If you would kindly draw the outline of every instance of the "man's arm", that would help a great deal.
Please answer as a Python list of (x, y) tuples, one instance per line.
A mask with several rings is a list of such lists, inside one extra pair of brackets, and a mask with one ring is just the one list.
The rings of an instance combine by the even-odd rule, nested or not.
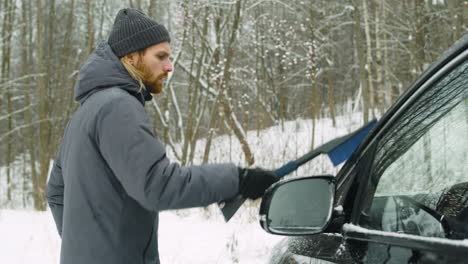
[(118, 98), (104, 105), (97, 121), (97, 142), (102, 155), (113, 172), (127, 193), (147, 209), (153, 211), (169, 209), (176, 209), (203, 206), (232, 197), (238, 193), (239, 179), (238, 168), (233, 164), (216, 164), (198, 166), (182, 167), (175, 163), (171, 163), (166, 155), (165, 149), (161, 142), (153, 136), (151, 123), (142, 105), (130, 96)]
[(60, 162), (58, 158), (54, 162), (46, 189), (46, 197), (55, 221), (59, 235), (61, 236), (62, 232), (63, 208), (64, 187), (63, 178)]

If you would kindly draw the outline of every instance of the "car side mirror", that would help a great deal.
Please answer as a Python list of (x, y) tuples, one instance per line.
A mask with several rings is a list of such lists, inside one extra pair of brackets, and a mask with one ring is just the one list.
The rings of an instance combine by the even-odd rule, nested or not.
[(291, 179), (287, 181), (279, 182), (268, 189), (263, 197), (260, 209), (260, 223), (263, 229), (269, 233), (284, 235), (308, 235), (322, 232), (326, 228), (330, 221), (332, 213), (335, 191), (334, 177), (330, 175), (325, 175)]

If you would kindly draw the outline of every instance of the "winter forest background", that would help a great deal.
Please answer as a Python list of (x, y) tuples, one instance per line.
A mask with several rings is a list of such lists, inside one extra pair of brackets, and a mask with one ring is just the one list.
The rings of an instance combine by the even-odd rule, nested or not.
[[(265, 165), (257, 160), (265, 159), (248, 138), (246, 133), (258, 133), (274, 125), (285, 130), (285, 122), (300, 119), (310, 123), (306, 148), (314, 148), (319, 119), (329, 119), (334, 128), (346, 115), (359, 114), (360, 124), (382, 114), (396, 99), (439, 55), (467, 32), (468, 2), (463, 0), (269, 0), (131, 0), (127, 1), (97, 0), (0, 0), (0, 60), (0, 187), (0, 208), (32, 208), (42, 211), (46, 209), (44, 193), (50, 162), (54, 157), (64, 129), (72, 113), (78, 106), (73, 99), (73, 88), (80, 66), (101, 40), (106, 40), (118, 9), (125, 7), (136, 7), (166, 26), (171, 34), (174, 71), (167, 81), (164, 92), (146, 106), (154, 122), (155, 133), (167, 146), (172, 158), (183, 165), (214, 161), (219, 152), (211, 151), (215, 137), (229, 136), (229, 143), (243, 150), (240, 165)], [(224, 146), (224, 152), (230, 152), (233, 146)]]

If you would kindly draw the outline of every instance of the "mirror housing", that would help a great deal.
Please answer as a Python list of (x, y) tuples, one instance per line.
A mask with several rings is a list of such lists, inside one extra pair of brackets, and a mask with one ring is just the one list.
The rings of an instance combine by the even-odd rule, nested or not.
[(260, 209), (260, 223), (263, 229), (269, 233), (283, 235), (309, 235), (322, 232), (329, 225), (332, 214), (335, 192), (335, 187), (334, 176), (330, 175), (323, 175), (321, 176), (316, 176), (297, 178), (277, 183), (268, 189), (263, 197)]

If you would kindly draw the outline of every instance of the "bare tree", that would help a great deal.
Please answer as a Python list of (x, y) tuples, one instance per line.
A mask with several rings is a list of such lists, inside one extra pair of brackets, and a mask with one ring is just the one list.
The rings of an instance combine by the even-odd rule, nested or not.
[(87, 25), (86, 40), (86, 48), (87, 52), (84, 54), (88, 55), (93, 51), (94, 47), (94, 11), (95, 9), (93, 5), (95, 3), (91, 0), (86, 0), (85, 4), (86, 4)]
[[(3, 9), (5, 13), (4, 15), (2, 33), (2, 59), (1, 76), (4, 81), (10, 79), (11, 65), (11, 42), (13, 30), (13, 24), (15, 11), (14, 6), (11, 0), (6, 0), (4, 3)], [(7, 199), (9, 202), (12, 198), (12, 170), (11, 165), (13, 161), (14, 157), (13, 144), (13, 134), (9, 134), (6, 139), (7, 144), (6, 155), (6, 160), (7, 168), (6, 166), (7, 186)], [(12, 131), (13, 127), (13, 120), (12, 91), (12, 87), (7, 87), (5, 94), (6, 100), (6, 106), (8, 115), (7, 122), (7, 131)]]
[(357, 4), (357, 0), (354, 0), (354, 11), (355, 21), (354, 34), (356, 45), (355, 45), (359, 67), (360, 83), (360, 88), (362, 92), (362, 104), (363, 120), (366, 124), (369, 120), (369, 96), (370, 98), (368, 87), (369, 82), (367, 81), (364, 60), (364, 55), (362, 37), (360, 16), (359, 5)]
[[(31, 10), (25, 7), (28, 5), (26, 0), (21, 0), (21, 16), (22, 20), (21, 33), (21, 73), (24, 77), (28, 74), (31, 69), (27, 66), (29, 65), (28, 60), (29, 55), (28, 42), (28, 29), (31, 25), (32, 19), (29, 18), (28, 13)], [(29, 159), (25, 160), (25, 162), (29, 161), (30, 173), (31, 173), (29, 177), (27, 175), (23, 175), (23, 197), (25, 197), (28, 192), (26, 186), (29, 179), (37, 179), (36, 160), (34, 141), (35, 136), (34, 131), (34, 127), (31, 125), (29, 125), (26, 130), (26, 140), (26, 144), (25, 149), (27, 149), (26, 154), (28, 154)], [(24, 106), (30, 108), (24, 112), (24, 122), (27, 124), (32, 124), (33, 120), (31, 96), (30, 97), (32, 87), (27, 84), (30, 82), (26, 82), (26, 85), (23, 87), (27, 90), (25, 94), (25, 101)], [(23, 198), (24, 204), (27, 199)]]
[[(254, 158), (247, 141), (246, 135), (242, 127), (238, 121), (231, 104), (232, 97), (228, 96), (233, 94), (230, 86), (231, 76), (231, 66), (233, 61), (235, 45), (237, 37), (237, 32), (239, 28), (242, 2), (241, 0), (236, 0), (234, 8), (234, 16), (229, 38), (226, 49), (222, 74), (223, 77), (220, 81), (218, 90), (218, 94), (215, 101), (210, 122), (210, 129), (212, 129), (211, 125), (217, 124), (215, 108), (216, 109), (220, 108), (227, 123), (240, 143), (245, 156), (246, 163), (251, 166), (254, 162)], [(209, 135), (205, 148), (204, 162), (207, 158), (211, 144), (211, 138), (212, 134)], [(219, 30), (220, 20), (216, 21), (218, 31)], [(219, 32), (217, 32), (219, 37)]]
[[(44, 76), (39, 76), (37, 81), (38, 85), (39, 113), (39, 151), (41, 154), (39, 160), (39, 174), (37, 178), (33, 179), (34, 191), (34, 205), (36, 210), (42, 211), (46, 209), (45, 191), (46, 181), (48, 176), (48, 172), (50, 159), (49, 138), (50, 126), (50, 121), (47, 115), (48, 111), (47, 107), (48, 103), (46, 80)], [(43, 33), (43, 16), (42, 1), (38, 0), (37, 3), (37, 59), (37, 72), (41, 74), (46, 72), (43, 53), (44, 46)]]
[(372, 50), (371, 44), (370, 21), (368, 8), (367, 4), (367, 0), (362, 0), (364, 25), (366, 40), (366, 66), (368, 85), (369, 101), (369, 105), (373, 118), (375, 118), (375, 114), (374, 89), (372, 71), (373, 65), (373, 58), (371, 50)]
[(379, 7), (374, 8), (375, 13), (374, 18), (375, 16), (375, 35), (376, 51), (375, 62), (377, 77), (376, 81), (377, 89), (377, 105), (379, 108), (380, 114), (383, 115), (385, 107), (384, 101), (384, 97), (383, 74), (384, 74), (383, 67), (383, 61), (381, 43), (382, 42), (381, 38), (382, 34), (381, 23), (381, 10), (383, 18), (385, 14), (385, 10), (386, 9), (382, 8), (384, 3), (381, 2)]

